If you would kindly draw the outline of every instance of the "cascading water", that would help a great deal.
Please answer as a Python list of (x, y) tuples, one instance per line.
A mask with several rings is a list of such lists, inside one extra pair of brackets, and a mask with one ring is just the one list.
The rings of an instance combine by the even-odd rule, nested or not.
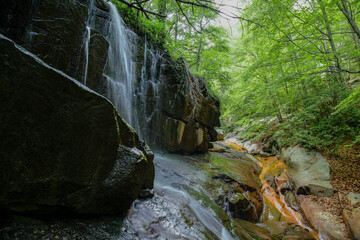
[(141, 138), (145, 139), (152, 144), (156, 144), (157, 137), (153, 130), (159, 129), (156, 125), (158, 118), (160, 98), (160, 93), (161, 83), (160, 78), (162, 58), (162, 54), (160, 51), (149, 48), (146, 40), (145, 39), (144, 52), (144, 60), (143, 65), (141, 70), (140, 85), (136, 92), (137, 100), (137, 104), (136, 115), (139, 120), (137, 123), (136, 129), (139, 133)]
[(131, 38), (135, 38), (137, 34), (126, 28), (124, 23), (117, 11), (116, 6), (111, 3), (107, 3), (110, 9), (110, 16), (111, 18), (109, 32), (107, 39), (110, 42), (107, 61), (105, 68), (104, 75), (106, 79), (107, 91), (107, 97), (114, 105), (120, 114), (131, 126), (135, 126), (134, 111), (134, 91), (136, 78), (135, 73), (134, 53), (136, 52), (136, 46), (131, 43)]
[(156, 144), (156, 137), (154, 131), (156, 128), (160, 92), (161, 83), (160, 78), (162, 55), (160, 51), (154, 50), (149, 47), (145, 39), (144, 54), (144, 58), (140, 74), (136, 75), (136, 59), (138, 36), (126, 27), (116, 8), (112, 3), (108, 3), (110, 10), (110, 26), (107, 38), (109, 43), (108, 57), (103, 76), (105, 76), (107, 89), (106, 96), (114, 105), (120, 114), (138, 133), (141, 138), (152, 144)]
[(88, 71), (89, 55), (89, 50), (90, 36), (91, 30), (89, 26), (86, 27), (87, 31), (87, 36), (85, 42), (85, 64), (84, 81), (84, 85), (86, 85)]
[(83, 84), (86, 85), (88, 72), (89, 56), (89, 46), (91, 35), (91, 24), (93, 16), (93, 12), (95, 0), (90, 0), (88, 11), (88, 17), (86, 25), (86, 34), (83, 41), (85, 46), (84, 49), (85, 58), (85, 62), (84, 77)]

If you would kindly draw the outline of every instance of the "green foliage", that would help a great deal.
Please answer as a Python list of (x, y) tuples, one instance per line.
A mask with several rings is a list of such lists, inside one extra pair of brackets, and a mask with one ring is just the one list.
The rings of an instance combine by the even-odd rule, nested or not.
[[(237, 128), (246, 128), (242, 131), (244, 137), (254, 137), (261, 138), (266, 135), (270, 135), (281, 140), (282, 145), (300, 144), (309, 148), (315, 148), (331, 145), (346, 140), (359, 141), (360, 129), (360, 88), (350, 89), (347, 85), (346, 79), (354, 78), (356, 74), (350, 73), (360, 71), (360, 62), (359, 41), (344, 15), (339, 9), (336, 1), (320, 0), (316, 1), (274, 0), (254, 0), (242, 11), (242, 17), (251, 20), (253, 23), (243, 23), (241, 30), (242, 34), (233, 47), (232, 61), (236, 67), (232, 69), (232, 80), (225, 84), (222, 90), (223, 110), (222, 123), (232, 118), (232, 123), (227, 130), (232, 130)], [(355, 19), (360, 19), (359, 2), (348, 2)], [(267, 122), (259, 124), (259, 119), (275, 119), (272, 123)], [(277, 120), (276, 130), (270, 126)]]
[[(118, 8), (123, 18), (127, 25), (137, 32), (141, 34), (147, 35), (152, 40), (153, 44), (163, 45), (165, 41), (164, 37), (165, 27), (165, 23), (160, 19), (151, 15), (151, 18), (148, 19), (144, 14), (133, 8), (128, 7), (127, 5), (116, 0), (111, 0)], [(157, 2), (155, 0), (154, 4)]]
[[(115, 0), (112, 0), (118, 7), (123, 16), (126, 23), (139, 33), (147, 35), (152, 42), (165, 48), (169, 54), (173, 59), (183, 61), (184, 58), (189, 65), (193, 73), (204, 79), (211, 88), (212, 93), (215, 94), (217, 89), (227, 82), (231, 77), (229, 73), (231, 61), (228, 55), (230, 51), (228, 32), (223, 28), (214, 26), (214, 20), (219, 16), (210, 9), (205, 7), (197, 7), (193, 5), (179, 2), (162, 0), (153, 0), (145, 2), (143, 7), (155, 13), (167, 16), (166, 18), (162, 18), (149, 14), (146, 15), (133, 8), (129, 7), (125, 4)], [(218, 7), (210, 1), (201, 3), (214, 9)], [(127, 2), (135, 3), (135, 0), (131, 0)], [(194, 0), (186, 2), (193, 2), (199, 4)], [(182, 14), (185, 13), (186, 17)]]
[[(360, 72), (360, 40), (354, 32), (353, 27), (340, 9), (337, 0), (311, 0), (307, 1), (289, 0), (251, 0), (240, 13), (242, 18), (248, 20), (241, 23), (241, 36), (231, 43), (228, 32), (223, 28), (213, 26), (213, 20), (219, 16), (207, 8), (197, 7), (190, 4), (180, 3), (181, 9), (175, 1), (155, 0), (145, 2), (143, 6), (154, 12), (167, 16), (167, 18), (159, 18), (152, 15), (147, 18), (144, 14), (114, 0), (130, 25), (151, 38), (153, 42), (163, 46), (181, 67), (185, 59), (194, 74), (205, 80), (212, 93), (220, 96), (222, 115), (221, 119), (226, 131), (235, 131), (241, 127), (243, 137), (260, 139), (265, 136), (279, 139), (282, 145), (300, 144), (309, 148), (317, 148), (323, 146), (330, 146), (340, 141), (351, 140), (357, 145), (360, 141), (360, 88), (352, 89), (347, 86), (347, 79), (352, 79), (357, 75), (353, 72)], [(360, 1), (346, 1), (357, 26), (359, 26), (360, 12)], [(178, 82), (185, 81), (179, 72)], [(208, 5), (217, 8), (209, 0)], [(188, 0), (194, 3), (198, 1)]]

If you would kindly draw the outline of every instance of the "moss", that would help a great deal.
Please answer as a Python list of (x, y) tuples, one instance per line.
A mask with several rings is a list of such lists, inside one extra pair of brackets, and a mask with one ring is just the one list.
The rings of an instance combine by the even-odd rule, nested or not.
[(115, 108), (113, 108), (113, 113), (116, 126), (116, 129), (117, 131), (119, 144), (121, 144), (121, 137), (119, 125), (118, 120), (118, 114)]

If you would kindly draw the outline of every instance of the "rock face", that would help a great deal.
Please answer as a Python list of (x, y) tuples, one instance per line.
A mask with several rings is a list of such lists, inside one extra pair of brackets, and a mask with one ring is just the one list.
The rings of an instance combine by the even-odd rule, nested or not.
[[(17, 1), (2, 1), (0, 8), (1, 17), (0, 28), (0, 33), (13, 40), (51, 66), (76, 79), (98, 93), (106, 96), (107, 88), (103, 73), (108, 55), (109, 42), (106, 40), (109, 32), (110, 18), (108, 6), (101, 0), (92, 1), (78, 0), (64, 0)], [(133, 85), (139, 88), (134, 91), (137, 115), (139, 126), (133, 126), (152, 147), (164, 148), (172, 152), (207, 152), (209, 140), (217, 140), (214, 127), (219, 125), (219, 102), (207, 92), (204, 84), (200, 80), (200, 87), (196, 99), (191, 99), (185, 90), (189, 80), (184, 65), (173, 62), (169, 56), (163, 57), (157, 66), (152, 65), (151, 53), (146, 53), (146, 49), (155, 49), (150, 46), (145, 46), (147, 41), (143, 37), (132, 36), (132, 40), (137, 50), (134, 62), (138, 69), (136, 74), (137, 82)], [(143, 80), (142, 72), (149, 73), (148, 82), (144, 84), (139, 83)], [(198, 110), (194, 116), (189, 117), (196, 104)], [(160, 87), (155, 90), (153, 82), (161, 82)], [(144, 89), (143, 96), (138, 95)], [(161, 48), (155, 50), (162, 52)], [(155, 74), (151, 73), (156, 69)]]
[[(186, 77), (185, 69), (184, 65), (172, 62), (172, 64), (163, 64), (161, 65), (159, 78), (161, 83), (159, 97), (160, 101), (158, 105), (153, 108), (150, 112), (157, 112), (156, 116), (150, 124), (154, 130), (153, 135), (158, 135), (158, 146), (166, 149), (171, 152), (185, 152), (189, 153), (198, 152), (206, 152), (209, 147), (209, 142), (218, 140), (214, 127), (220, 126), (219, 115), (220, 117), (219, 101), (208, 93), (204, 84), (200, 79), (196, 79), (194, 76)], [(190, 81), (195, 81), (201, 86), (196, 90), (196, 99), (191, 98), (189, 92), (188, 85)], [(165, 63), (169, 60), (163, 59)]]
[(52, 68), (36, 57), (27, 52), (9, 40), (0, 35), (0, 156), (0, 187), (2, 191), (0, 198), (0, 210), (35, 213), (62, 213), (109, 214), (126, 210), (142, 189), (152, 188), (154, 175), (153, 155), (144, 142), (140, 141), (133, 129), (126, 124), (108, 100), (80, 84), (60, 71)]
[(305, 149), (295, 145), (295, 147), (284, 149), (281, 155), (288, 165), (290, 169), (289, 170), (290, 175), (294, 182), (297, 190), (297, 194), (311, 194), (319, 196), (329, 196), (333, 195), (334, 191), (330, 183), (330, 169), (329, 164), (324, 157), (323, 157), (318, 153), (314, 152), (310, 152)]
[(106, 24), (107, 12), (100, 8), (100, 0), (92, 8), (80, 0), (67, 0), (63, 1), (57, 0), (48, 0), (36, 1), (27, 0), (23, 1), (3, 1), (0, 12), (3, 19), (0, 24), (0, 32), (25, 48), (51, 66), (82, 82), (84, 81), (85, 55), (85, 39), (87, 35), (86, 22), (92, 21), (95, 29), (91, 31), (88, 67), (88, 81), (92, 90), (98, 90), (99, 86), (95, 85), (102, 77), (102, 72), (105, 64), (108, 44), (104, 36), (107, 32)]

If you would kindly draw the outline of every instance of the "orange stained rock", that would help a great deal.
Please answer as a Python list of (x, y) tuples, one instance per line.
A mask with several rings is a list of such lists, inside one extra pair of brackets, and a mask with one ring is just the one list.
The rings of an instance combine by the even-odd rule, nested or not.
[[(264, 198), (279, 211), (286, 222), (292, 223), (300, 226), (310, 231), (314, 238), (320, 239), (317, 233), (305, 225), (301, 213), (287, 206), (285, 196), (281, 193), (281, 189), (284, 184), (288, 181), (288, 176), (286, 173), (288, 166), (281, 161), (275, 156), (266, 158), (258, 157), (258, 158), (262, 163), (262, 171), (259, 177), (262, 183), (262, 193)], [(275, 177), (276, 185), (278, 189), (279, 194), (266, 182), (265, 177), (268, 173)]]
[(209, 148), (208, 151), (213, 152), (221, 152), (219, 153), (226, 151), (222, 148), (218, 148), (214, 147), (213, 148)]
[(235, 143), (228, 140), (225, 140), (225, 144), (234, 149), (238, 151), (245, 152), (243, 153), (248, 153), (247, 149), (244, 147), (240, 145)]

